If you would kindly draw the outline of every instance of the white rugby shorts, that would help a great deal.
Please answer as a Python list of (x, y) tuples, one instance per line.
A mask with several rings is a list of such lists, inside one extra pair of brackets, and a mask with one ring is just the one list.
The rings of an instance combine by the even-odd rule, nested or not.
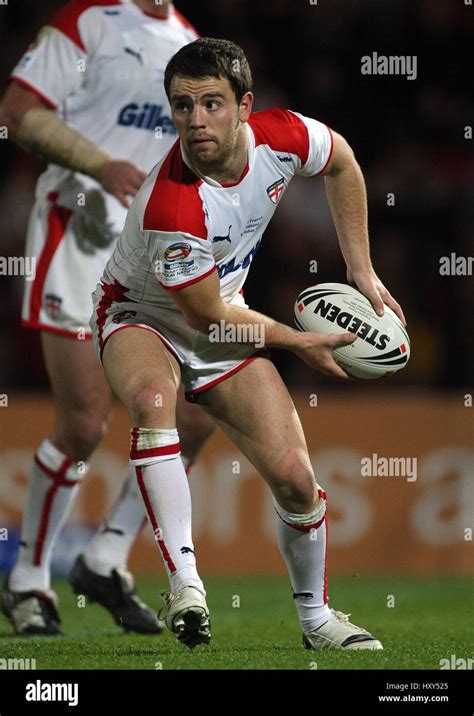
[[(116, 331), (141, 329), (150, 331), (157, 336), (175, 358), (180, 366), (186, 399), (190, 402), (197, 402), (200, 393), (232, 375), (258, 357), (270, 358), (270, 353), (266, 347), (258, 349), (254, 346), (240, 343), (222, 342), (213, 342), (204, 334), (189, 327), (179, 310), (160, 308), (129, 300), (123, 294), (124, 289), (117, 284), (113, 285), (102, 282), (97, 287), (93, 295), (94, 311), (90, 323), (94, 345), (100, 358), (107, 341)], [(249, 308), (242, 295), (238, 294), (231, 302), (245, 308)]]
[(92, 308), (91, 295), (101, 277), (105, 266), (113, 250), (126, 216), (126, 210), (121, 207), (114, 208), (115, 222), (111, 222), (110, 206), (107, 207), (107, 220), (97, 219), (93, 216), (56, 204), (57, 194), (51, 192), (46, 199), (36, 201), (30, 215), (26, 243), (25, 255), (35, 258), (35, 280), (25, 280), (22, 313), (22, 326), (43, 330), (71, 337), (92, 338), (89, 324)]

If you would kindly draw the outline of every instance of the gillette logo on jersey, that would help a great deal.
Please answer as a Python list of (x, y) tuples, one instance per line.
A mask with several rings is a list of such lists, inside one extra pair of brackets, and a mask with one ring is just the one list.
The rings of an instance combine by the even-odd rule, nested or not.
[(165, 133), (176, 135), (176, 130), (171, 117), (163, 113), (163, 106), (147, 103), (140, 105), (133, 103), (129, 103), (121, 109), (118, 118), (118, 125), (155, 131), (161, 128), (162, 132)]

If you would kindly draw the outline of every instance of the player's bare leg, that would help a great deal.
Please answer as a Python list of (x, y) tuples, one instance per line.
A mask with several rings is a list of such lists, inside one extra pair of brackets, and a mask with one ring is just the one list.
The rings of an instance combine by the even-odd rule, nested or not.
[(327, 591), (327, 534), (326, 495), (315, 481), (300, 420), (287, 389), (273, 364), (265, 358), (257, 358), (235, 374), (199, 395), (199, 402), (256, 468), (266, 481), (273, 494), (277, 520), (278, 543), (288, 568), (296, 606), (304, 636), (304, 643), (307, 648), (382, 648), (380, 643), (367, 632), (349, 623), (345, 614), (329, 609)]
[(150, 523), (152, 527), (170, 583), (171, 591), (164, 596), (165, 605), (160, 615), (181, 641), (191, 648), (210, 639), (209, 613), (205, 600), (205, 589), (197, 572), (191, 525), (191, 498), (186, 474), (180, 456), (180, 445), (176, 422), (177, 396), (181, 379), (180, 367), (173, 355), (151, 331), (131, 327), (111, 335), (106, 344), (102, 356), (105, 373), (114, 392), (126, 407), (133, 425), (130, 455), (130, 462), (135, 468), (138, 482)]

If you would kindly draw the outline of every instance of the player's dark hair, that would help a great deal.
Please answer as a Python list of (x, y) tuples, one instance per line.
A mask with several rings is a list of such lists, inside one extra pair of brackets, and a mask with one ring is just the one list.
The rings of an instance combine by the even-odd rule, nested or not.
[(166, 67), (164, 82), (167, 95), (170, 100), (170, 88), (172, 80), (176, 75), (194, 78), (203, 78), (207, 77), (220, 78), (227, 78), (234, 92), (238, 104), (244, 95), (244, 94), (252, 90), (252, 76), (249, 64), (244, 52), (239, 46), (229, 40), (203, 37), (183, 47), (171, 58)]

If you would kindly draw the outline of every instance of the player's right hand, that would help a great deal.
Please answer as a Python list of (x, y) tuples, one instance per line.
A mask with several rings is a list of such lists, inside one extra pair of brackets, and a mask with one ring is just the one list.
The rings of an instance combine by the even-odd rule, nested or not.
[(341, 378), (348, 381), (351, 377), (335, 362), (332, 351), (336, 348), (349, 345), (357, 339), (357, 335), (353, 333), (335, 334), (324, 334), (312, 332), (305, 332), (301, 334), (301, 346), (293, 352), (304, 361), (312, 368), (326, 375), (330, 375)]
[(104, 189), (109, 193), (116, 197), (121, 204), (126, 208), (130, 208), (129, 196), (134, 197), (143, 183), (147, 175), (141, 170), (133, 164), (127, 161), (111, 160), (104, 167), (101, 173), (99, 181)]

